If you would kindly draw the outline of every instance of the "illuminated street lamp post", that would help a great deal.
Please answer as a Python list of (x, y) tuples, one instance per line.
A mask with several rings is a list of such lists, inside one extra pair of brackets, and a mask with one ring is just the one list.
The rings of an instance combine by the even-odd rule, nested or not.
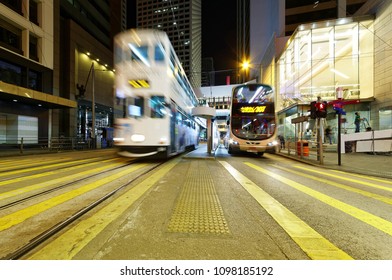
[(93, 61), (89, 71), (85, 85), (81, 85), (77, 84), (77, 88), (79, 92), (78, 98), (84, 98), (84, 95), (86, 90), (87, 84), (89, 80), (90, 74), (91, 72), (92, 78), (92, 119), (91, 138), (93, 148), (96, 148), (95, 133), (95, 127), (96, 123), (95, 116), (95, 78), (94, 63)]
[(249, 61), (246, 60), (242, 62), (242, 69), (244, 72), (242, 81), (243, 83), (246, 82), (247, 79), (250, 66), (250, 65)]

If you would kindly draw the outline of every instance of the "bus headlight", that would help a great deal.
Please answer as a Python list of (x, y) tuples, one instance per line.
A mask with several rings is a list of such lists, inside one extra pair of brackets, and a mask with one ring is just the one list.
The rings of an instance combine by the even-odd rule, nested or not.
[(143, 142), (145, 140), (145, 136), (140, 134), (134, 134), (131, 136), (131, 140), (134, 142)]
[(268, 143), (267, 145), (270, 146), (274, 146), (278, 145), (278, 142), (274, 140), (274, 141)]
[(229, 144), (233, 145), (237, 145), (240, 144), (236, 141), (232, 139), (230, 139), (229, 142)]

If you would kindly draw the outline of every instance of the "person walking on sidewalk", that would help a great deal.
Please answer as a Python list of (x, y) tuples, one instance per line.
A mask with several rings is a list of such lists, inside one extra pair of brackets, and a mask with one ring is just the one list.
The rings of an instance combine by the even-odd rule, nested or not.
[(360, 123), (362, 119), (361, 118), (359, 112), (355, 112), (355, 118), (354, 122), (355, 126), (355, 133), (361, 132), (360, 131)]
[(284, 136), (280, 135), (278, 135), (278, 139), (280, 140), (280, 149), (285, 149), (285, 141)]
[(325, 134), (326, 138), (329, 142), (329, 144), (332, 144), (332, 131), (330, 126), (328, 126), (325, 131)]

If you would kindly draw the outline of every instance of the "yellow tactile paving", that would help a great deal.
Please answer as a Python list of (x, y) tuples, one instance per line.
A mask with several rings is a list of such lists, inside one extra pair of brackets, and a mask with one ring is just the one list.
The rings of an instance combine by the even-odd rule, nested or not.
[[(245, 176), (226, 162), (220, 160), (220, 162), (229, 172), (257, 201), (275, 220), (302, 249), (311, 259), (318, 260), (342, 260), (344, 259), (349, 260), (353, 258), (337, 247), (304, 222), (293, 213), (285, 207)], [(254, 168), (250, 163), (248, 165)]]
[(186, 175), (186, 179), (171, 217), (168, 227), (168, 232), (189, 233), (216, 234), (229, 234), (230, 232), (214, 185), (212, 176), (207, 166), (205, 161), (192, 161), (189, 169)]

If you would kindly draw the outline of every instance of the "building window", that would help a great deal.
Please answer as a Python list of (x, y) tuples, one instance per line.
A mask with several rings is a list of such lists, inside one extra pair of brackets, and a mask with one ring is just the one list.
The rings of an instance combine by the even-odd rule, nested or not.
[(39, 62), (38, 53), (38, 39), (35, 37), (31, 35), (30, 34), (29, 43), (29, 58), (38, 62)]
[(29, 3), (29, 20), (37, 25), (39, 25), (38, 18), (38, 3), (36, 1), (30, 0)]
[(0, 46), (2, 46), (12, 51), (20, 54), (23, 55), (23, 51), (21, 49), (21, 30), (20, 30), (8, 23), (0, 19)]
[(2, 60), (0, 60), (0, 80), (6, 83), (12, 84), (20, 86), (22, 85), (22, 67), (12, 64)]
[(39, 91), (41, 91), (42, 88), (41, 75), (40, 73), (35, 71), (29, 70), (28, 75), (28, 88)]
[(5, 5), (16, 12), (22, 15), (22, 0), (0, 0), (0, 4), (1, 3)]
[(373, 23), (370, 19), (369, 21), (353, 22), (341, 25), (337, 22), (326, 27), (305, 29), (297, 32), (280, 58), (278, 64), (278, 86), (283, 108), (298, 102), (307, 102), (314, 101), (319, 96), (324, 100), (335, 100), (337, 88), (342, 88), (344, 99), (363, 99), (373, 97), (372, 81), (373, 57), (373, 35), (371, 31)]
[(392, 106), (387, 106), (389, 107), (384, 107), (379, 110), (379, 129), (381, 130), (388, 129), (392, 129)]

